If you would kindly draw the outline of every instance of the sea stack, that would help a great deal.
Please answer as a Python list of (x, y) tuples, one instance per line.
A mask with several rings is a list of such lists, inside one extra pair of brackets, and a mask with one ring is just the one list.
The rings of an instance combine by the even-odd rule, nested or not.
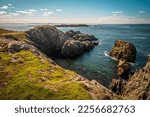
[(116, 41), (113, 48), (112, 49), (109, 54), (111, 56), (117, 59), (118, 61), (119, 59), (118, 68), (118, 77), (123, 77), (125, 76), (126, 78), (127, 73), (130, 68), (130, 66), (129, 62), (135, 62), (136, 56), (136, 49), (134, 45), (134, 44), (121, 40), (116, 40)]

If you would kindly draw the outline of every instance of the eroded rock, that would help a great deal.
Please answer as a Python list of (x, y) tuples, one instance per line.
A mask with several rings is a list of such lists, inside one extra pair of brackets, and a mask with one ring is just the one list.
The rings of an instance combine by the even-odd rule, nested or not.
[(61, 31), (59, 30), (55, 27), (47, 25), (43, 26), (38, 26), (34, 28), (27, 31), (26, 31), (28, 38), (34, 42), (36, 47), (46, 54), (50, 56), (57, 54), (59, 54), (60, 53), (63, 46), (67, 38), (65, 34)]
[(148, 61), (144, 68), (141, 69), (136, 72), (135, 73), (130, 79), (126, 85), (125, 85), (123, 93), (123, 96), (127, 98), (128, 99), (148, 99), (149, 101), (150, 97), (150, 60), (148, 60)]
[(121, 40), (116, 40), (114, 47), (112, 49), (109, 54), (110, 56), (114, 57), (119, 60), (122, 59), (126, 60), (128, 62), (134, 62), (136, 58), (136, 50), (135, 46), (131, 43)]

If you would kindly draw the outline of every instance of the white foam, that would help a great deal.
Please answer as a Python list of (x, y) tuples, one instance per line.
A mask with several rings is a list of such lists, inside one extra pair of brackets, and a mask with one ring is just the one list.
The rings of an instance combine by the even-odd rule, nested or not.
[(106, 50), (104, 53), (105, 56), (110, 57), (107, 52)]

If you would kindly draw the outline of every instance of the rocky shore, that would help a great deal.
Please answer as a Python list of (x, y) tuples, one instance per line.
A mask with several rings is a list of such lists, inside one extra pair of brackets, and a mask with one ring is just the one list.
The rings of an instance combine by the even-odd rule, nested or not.
[(148, 55), (148, 61), (145, 66), (141, 69), (136, 71), (135, 73), (129, 74), (128, 72), (131, 66), (130, 66), (129, 62), (134, 62), (136, 58), (136, 50), (135, 46), (131, 43), (120, 40), (117, 40), (114, 46), (110, 52), (110, 56), (115, 57), (117, 60), (118, 58), (118, 80), (113, 79), (110, 87), (113, 92), (125, 98), (126, 99), (134, 99), (139, 100), (139, 99), (143, 100), (150, 99), (150, 62), (150, 58)]
[(102, 99), (106, 100), (111, 99), (111, 100), (118, 99), (150, 99), (150, 57), (144, 68), (136, 71), (136, 72), (129, 75), (128, 72), (130, 70), (130, 66), (129, 62), (134, 62), (136, 58), (136, 50), (135, 46), (131, 43), (119, 40), (116, 41), (114, 46), (110, 52), (110, 56), (115, 57), (118, 61), (118, 80), (114, 79), (109, 89), (103, 86), (95, 80), (89, 80), (72, 71), (64, 69), (56, 64), (52, 59), (56, 55), (69, 58), (74, 58), (90, 50), (98, 44), (98, 40), (95, 36), (81, 33), (82, 32), (70, 30), (64, 33), (53, 26), (44, 25), (46, 26), (38, 26), (25, 32), (19, 32), (1, 29), (0, 30), (0, 99)]

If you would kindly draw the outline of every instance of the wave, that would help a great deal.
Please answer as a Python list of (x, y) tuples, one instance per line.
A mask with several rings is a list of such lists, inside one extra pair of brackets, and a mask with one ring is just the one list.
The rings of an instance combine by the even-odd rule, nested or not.
[[(116, 61), (120, 61), (116, 58), (114, 57), (111, 57), (108, 53), (108, 51), (104, 51), (104, 54), (105, 56), (110, 58)], [(135, 63), (129, 62), (128, 62), (131, 66), (135, 66)]]
[(110, 58), (116, 61), (119, 61), (114, 57), (109, 56), (108, 51), (104, 51), (104, 54), (105, 56)]

